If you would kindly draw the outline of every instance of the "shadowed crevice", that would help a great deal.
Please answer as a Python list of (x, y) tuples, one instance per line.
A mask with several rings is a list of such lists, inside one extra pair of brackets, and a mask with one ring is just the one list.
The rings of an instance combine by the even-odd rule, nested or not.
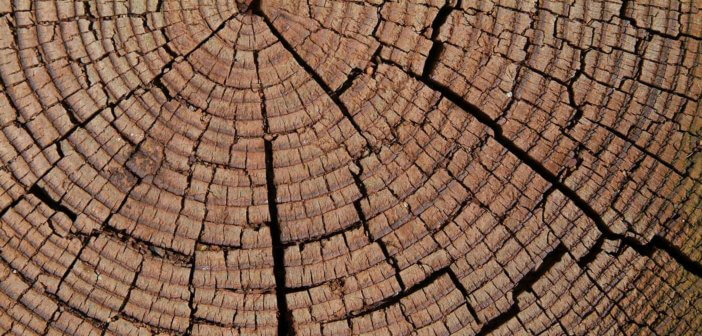
[(348, 76), (346, 80), (338, 89), (334, 91), (333, 95), (339, 97), (351, 87), (357, 77), (363, 73), (362, 69), (355, 68), (353, 69), (352, 69)]
[(508, 309), (491, 320), (487, 321), (476, 335), (480, 336), (487, 335), (496, 330), (509, 321), (516, 317), (523, 307), (519, 307), (519, 295), (531, 289), (532, 286), (555, 266), (564, 256), (567, 252), (567, 248), (561, 243), (553, 250), (547, 254), (539, 266), (526, 274), (516, 285), (512, 291), (512, 297), (514, 302)]
[[(614, 232), (605, 222), (598, 212), (574, 190), (567, 186), (560, 177), (553, 173), (539, 161), (504, 135), (500, 124), (479, 108), (462, 97), (443, 84), (427, 76), (419, 76), (411, 72), (406, 72), (410, 77), (423, 83), (475, 118), (493, 131), (493, 139), (505, 148), (545, 180), (551, 184), (572, 202), (591, 220), (607, 240), (618, 240), (642, 254), (651, 253), (650, 248), (657, 248), (663, 250), (667, 253), (688, 271), (698, 276), (702, 275), (702, 265), (686, 256), (673, 245), (660, 238), (653, 240), (647, 244), (643, 244), (629, 235)], [(401, 66), (390, 60), (383, 59), (383, 63), (400, 68)]]
[(64, 214), (74, 222), (77, 218), (77, 214), (67, 207), (60, 202), (55, 200), (49, 195), (47, 191), (35, 184), (27, 191), (39, 199), (53, 210)]
[(468, 298), (469, 298), (469, 294), (467, 290), (453, 270), (451, 268), (447, 268), (446, 272), (452, 281), (455, 287), (460, 291), (464, 298), (466, 306), (474, 320), (479, 323), (481, 322), (473, 306), (469, 303)]
[(702, 279), (702, 265), (698, 262), (693, 260), (680, 249), (664, 238), (659, 236), (654, 236), (649, 243), (645, 244), (646, 245), (637, 244), (638, 242), (630, 238), (625, 240), (624, 242), (640, 254), (644, 256), (651, 257), (653, 253), (657, 250), (663, 251), (684, 268), (688, 272)]
[(276, 193), (275, 178), (273, 160), (273, 150), (271, 141), (265, 139), (264, 143), (266, 170), (268, 208), (270, 215), (270, 220), (269, 227), (271, 232), (273, 256), (274, 264), (273, 269), (276, 286), (276, 300), (278, 312), (278, 335), (295, 335), (292, 325), (292, 317), (287, 305), (286, 294), (287, 290), (285, 282), (286, 277), (285, 260), (284, 262), (285, 247), (282, 243), (280, 226), (276, 201)]
[(430, 39), (432, 42), (432, 46), (427, 55), (424, 65), (422, 76), (427, 76), (433, 72), (437, 65), (439, 60), (439, 56), (443, 53), (444, 47), (442, 42), (437, 40), (441, 28), (446, 22), (451, 12), (455, 9), (461, 7), (461, 0), (458, 0), (455, 6), (451, 6), (450, 4), (452, 0), (446, 0), (445, 4), (440, 9), (434, 19), (430, 27), (431, 27), (432, 31)]
[(247, 11), (262, 16), (261, 1), (262, 0), (238, 0), (240, 8), (241, 9), (243, 9), (243, 11)]
[[(282, 235), (278, 216), (277, 199), (277, 191), (275, 179), (275, 170), (273, 148), (273, 144), (274, 138), (270, 132), (269, 118), (267, 112), (265, 91), (261, 85), (261, 109), (263, 120), (265, 163), (265, 168), (268, 210), (270, 217), (269, 227), (271, 235), (273, 259), (274, 264), (273, 269), (276, 287), (275, 288), (276, 301), (278, 312), (278, 335), (295, 335), (294, 329), (292, 323), (292, 315), (287, 305), (286, 293), (288, 292), (286, 285), (285, 246), (282, 242)], [(253, 56), (259, 82), (261, 84), (259, 56), (256, 51)]]
[(365, 184), (361, 178), (364, 170), (359, 161), (354, 164), (358, 167), (358, 173), (351, 171), (352, 176), (355, 184), (361, 194), (361, 197), (353, 202), (353, 206), (362, 225), (365, 233), (370, 243), (377, 243), (387, 263), (392, 267), (395, 272), (394, 276), (399, 285), (402, 292), (406, 291), (406, 286), (401, 276), (401, 270), (395, 257), (390, 254), (385, 243), (382, 239), (378, 239), (371, 233), (365, 213), (362, 208), (362, 200), (368, 200), (369, 196)]
[[(322, 78), (314, 69), (311, 65), (309, 65), (288, 41), (284, 37), (277, 29), (265, 13), (259, 8), (254, 11), (254, 13), (262, 17), (267, 26), (271, 32), (281, 44), (295, 60), (305, 71), (319, 86), (335, 104), (343, 115), (350, 123), (356, 132), (365, 140), (366, 146), (369, 151), (373, 151), (371, 147), (371, 143), (368, 139), (363, 131), (351, 114), (346, 106), (339, 97), (340, 93), (334, 91)], [(353, 81), (356, 77), (351, 76), (350, 80)], [(350, 88), (351, 83), (348, 84)]]

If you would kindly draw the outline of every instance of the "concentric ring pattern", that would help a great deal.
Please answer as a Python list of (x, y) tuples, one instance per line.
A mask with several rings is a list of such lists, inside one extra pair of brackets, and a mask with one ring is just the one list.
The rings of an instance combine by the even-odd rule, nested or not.
[(193, 0), (0, 0), (0, 335), (369, 335), (660, 334), (693, 335), (702, 333), (702, 2), (678, 1), (344, 0), (273, 1)]

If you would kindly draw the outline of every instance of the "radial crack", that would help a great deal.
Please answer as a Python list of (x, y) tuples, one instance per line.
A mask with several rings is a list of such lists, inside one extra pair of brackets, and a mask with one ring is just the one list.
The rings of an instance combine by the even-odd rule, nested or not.
[(270, 132), (269, 119), (267, 113), (265, 91), (260, 76), (259, 54), (255, 51), (254, 56), (254, 63), (257, 70), (257, 74), (261, 92), (261, 110), (263, 118), (264, 143), (266, 176), (267, 200), (268, 208), (270, 219), (269, 227), (271, 235), (273, 258), (274, 263), (273, 268), (276, 286), (275, 290), (276, 294), (276, 300), (278, 311), (278, 335), (296, 335), (292, 323), (292, 317), (287, 305), (286, 292), (287, 292), (286, 281), (285, 252), (285, 246), (282, 242), (282, 235), (278, 216), (277, 199), (277, 191), (275, 179), (275, 170), (273, 150), (273, 144), (274, 136)]
[[(652, 246), (664, 250), (688, 271), (699, 276), (702, 268), (701, 264), (686, 257), (676, 249), (672, 249), (673, 245), (654, 241), (644, 244), (628, 235), (614, 232), (605, 222), (596, 210), (574, 190), (568, 187), (558, 176), (554, 174), (540, 162), (504, 135), (501, 126), (486, 113), (454, 92), (448, 87), (427, 76), (421, 76), (408, 72), (409, 76), (423, 83), (428, 87), (441, 94), (447, 99), (486, 126), (492, 130), (494, 140), (496, 141), (545, 180), (551, 184), (577, 206), (588, 218), (592, 220), (600, 232), (609, 240), (619, 240), (638, 251), (646, 252)], [(386, 64), (401, 68), (397, 63), (383, 59)]]
[[(341, 93), (346, 90), (346, 88), (340, 91), (334, 92), (329, 86), (313, 68), (299, 54), (295, 49), (276, 28), (265, 13), (259, 9), (255, 13), (261, 16), (271, 32), (286, 50), (292, 55), (295, 60), (311, 77), (334, 103), (347, 120), (348, 120), (354, 129), (365, 141), (366, 146), (372, 153), (371, 143), (359, 125), (350, 113), (347, 107), (339, 97)], [(349, 78), (351, 82), (356, 77), (352, 74)], [(348, 86), (350, 87), (351, 83), (349, 82)]]
[(520, 312), (522, 307), (519, 306), (519, 295), (528, 290), (551, 269), (561, 260), (567, 252), (567, 248), (563, 244), (559, 244), (557, 247), (546, 255), (539, 266), (528, 273), (516, 284), (512, 291), (512, 296), (514, 303), (505, 311), (489, 321), (481, 327), (480, 331), (476, 335), (481, 336), (488, 335), (513, 318)]
[(458, 0), (454, 6), (450, 5), (453, 0), (445, 0), (445, 4), (440, 9), (436, 15), (430, 27), (432, 30), (430, 39), (432, 42), (432, 46), (427, 55), (423, 69), (422, 76), (427, 76), (432, 73), (438, 63), (439, 57), (443, 51), (444, 47), (442, 42), (437, 40), (441, 28), (445, 23), (448, 17), (453, 10), (460, 7), (462, 0)]

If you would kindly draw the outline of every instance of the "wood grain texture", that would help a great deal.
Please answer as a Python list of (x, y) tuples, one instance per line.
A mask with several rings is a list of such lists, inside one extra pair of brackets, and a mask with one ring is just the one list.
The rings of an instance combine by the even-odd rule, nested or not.
[(527, 0), (306, 0), (0, 0), (0, 335), (702, 335), (702, 2), (695, 0)]

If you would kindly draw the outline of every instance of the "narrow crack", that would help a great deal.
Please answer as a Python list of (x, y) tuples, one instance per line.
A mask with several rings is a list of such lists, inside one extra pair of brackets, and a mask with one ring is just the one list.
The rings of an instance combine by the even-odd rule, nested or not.
[(277, 190), (275, 180), (275, 169), (273, 153), (273, 142), (276, 138), (270, 132), (269, 117), (268, 119), (265, 93), (260, 76), (260, 68), (258, 52), (254, 52), (253, 56), (261, 92), (261, 109), (263, 120), (266, 179), (268, 209), (270, 216), (269, 228), (271, 233), (273, 259), (274, 263), (273, 268), (276, 288), (275, 289), (278, 314), (278, 328), (277, 333), (279, 336), (286, 335), (296, 335), (292, 323), (292, 315), (287, 305), (286, 292), (285, 246), (282, 242), (282, 235), (278, 216), (277, 199)]
[[(340, 94), (347, 89), (345, 89), (340, 92), (335, 92), (322, 78), (302, 57), (277, 29), (273, 24), (266, 14), (261, 11), (259, 7), (253, 7), (250, 9), (255, 10), (254, 13), (262, 17), (271, 32), (286, 50), (292, 55), (295, 60), (305, 71), (312, 78), (334, 103), (347, 120), (348, 120), (354, 129), (365, 141), (367, 149), (371, 152), (374, 152), (371, 147), (371, 143), (361, 128), (353, 117), (344, 103), (340, 100)], [(356, 78), (350, 75), (351, 81)], [(348, 85), (350, 88), (351, 84), (347, 80)]]
[(71, 221), (75, 222), (77, 218), (77, 214), (73, 211), (64, 205), (59, 201), (54, 200), (48, 193), (46, 190), (38, 186), (38, 184), (34, 184), (28, 191), (28, 192), (36, 197), (40, 200), (50, 208), (56, 212), (64, 213)]
[[(605, 222), (596, 210), (574, 190), (570, 188), (556, 175), (551, 172), (540, 162), (505, 136), (499, 124), (486, 113), (454, 92), (450, 88), (427, 76), (419, 76), (411, 72), (406, 72), (410, 77), (423, 83), (433, 90), (440, 93), (451, 102), (492, 130), (494, 139), (522, 162), (528, 166), (540, 176), (552, 185), (574, 203), (587, 217), (593, 221), (600, 232), (609, 240), (619, 240), (638, 251), (650, 253), (650, 248), (655, 247), (665, 251), (688, 271), (702, 277), (702, 265), (686, 256), (673, 245), (660, 238), (652, 240), (645, 245), (628, 235), (614, 232)], [(392, 61), (383, 59), (383, 63), (400, 68), (401, 66)]]
[(587, 254), (583, 255), (577, 262), (580, 268), (585, 269), (590, 263), (594, 261), (599, 254), (603, 251), (605, 240), (604, 236), (600, 236), (595, 243), (589, 250)]
[(395, 257), (390, 254), (385, 243), (381, 239), (377, 239), (370, 231), (365, 213), (363, 211), (361, 203), (363, 199), (368, 199), (368, 193), (365, 184), (361, 178), (364, 169), (360, 162), (354, 162), (355, 166), (358, 168), (358, 172), (350, 171), (355, 184), (361, 194), (361, 197), (353, 202), (353, 206), (362, 225), (365, 233), (370, 243), (377, 243), (387, 262), (395, 271), (395, 278), (399, 285), (402, 292), (406, 291), (406, 286), (401, 276), (401, 270)]
[(261, 6), (261, 0), (237, 0), (239, 8), (242, 12), (248, 12), (256, 14), (261, 15), (262, 11)]
[(432, 46), (427, 55), (424, 65), (422, 76), (427, 76), (432, 73), (438, 63), (439, 57), (444, 49), (443, 43), (437, 40), (441, 28), (445, 23), (448, 17), (453, 10), (461, 6), (461, 0), (458, 0), (454, 6), (451, 6), (452, 0), (446, 0), (444, 4), (437, 13), (430, 27), (431, 27), (432, 31), (430, 39), (432, 42)]
[(388, 308), (393, 305), (400, 303), (402, 299), (406, 298), (426, 288), (443, 276), (448, 276), (456, 288), (461, 292), (465, 299), (465, 303), (469, 311), (476, 321), (480, 321), (475, 310), (468, 301), (468, 292), (459, 280), (457, 276), (450, 268), (450, 266), (446, 266), (436, 270), (419, 282), (407, 288), (399, 294), (384, 299), (371, 305), (367, 305), (357, 311), (352, 311), (347, 314), (348, 319), (364, 315), (368, 315), (382, 310)]
[(143, 268), (144, 260), (143, 258), (139, 264), (126, 295), (117, 311), (117, 314), (110, 319), (103, 327), (101, 335), (105, 335), (109, 327), (110, 323), (114, 322), (119, 319), (120, 316), (124, 310), (129, 301), (133, 291), (136, 288), (137, 282)]
[(505, 311), (494, 318), (488, 321), (484, 324), (476, 335), (481, 336), (490, 334), (519, 314), (522, 307), (519, 307), (519, 295), (526, 291), (531, 290), (531, 287), (559, 262), (560, 262), (567, 252), (567, 248), (561, 243), (553, 250), (546, 255), (539, 266), (526, 274), (517, 284), (512, 291), (513, 304)]
[[(634, 141), (630, 139), (624, 134), (617, 130), (611, 127), (596, 121), (590, 121), (605, 129), (616, 137), (630, 145), (654, 160), (668, 169), (683, 177), (689, 177), (694, 180), (699, 181), (693, 177), (688, 176), (687, 174), (666, 161), (658, 155), (653, 153), (644, 147), (640, 145)], [(634, 171), (634, 169), (630, 169), (630, 171)]]
[[(192, 335), (192, 331), (194, 327), (194, 324), (197, 320), (196, 315), (197, 311), (197, 307), (194, 302), (195, 296), (194, 276), (196, 268), (196, 253), (198, 245), (202, 240), (204, 232), (205, 221), (208, 217), (209, 211), (207, 204), (209, 204), (210, 190), (213, 178), (212, 177), (208, 183), (207, 189), (208, 191), (205, 197), (205, 208), (203, 218), (195, 244), (195, 248), (189, 262), (191, 267), (188, 278), (188, 285), (189, 297), (188, 302), (189, 314), (188, 325), (184, 334), (187, 335)], [(203, 136), (201, 134), (198, 140)], [(182, 197), (186, 197), (185, 193)]]
[(195, 293), (195, 288), (193, 284), (196, 265), (195, 262), (195, 254), (194, 252), (191, 261), (191, 266), (188, 278), (188, 287), (189, 297), (187, 307), (188, 305), (189, 313), (188, 325), (184, 333), (187, 336), (192, 335), (192, 331), (194, 327), (195, 316), (197, 311), (194, 301)]
[(357, 77), (363, 73), (362, 69), (357, 68), (353, 68), (349, 74), (345, 82), (336, 90), (333, 93), (334, 96), (339, 97), (350, 88)]
[(473, 306), (469, 303), (468, 298), (469, 298), (469, 294), (467, 290), (453, 270), (451, 268), (447, 268), (447, 273), (454, 284), (455, 287), (460, 291), (464, 298), (466, 306), (469, 311), (471, 315), (478, 324), (482, 323), (476, 312)]
[(19, 204), (20, 201), (24, 199), (24, 196), (22, 196), (13, 201), (7, 206), (1, 210), (0, 211), (0, 218), (4, 217), (5, 214), (11, 209), (15, 207)]
[(631, 241), (634, 239), (622, 239), (626, 245), (628, 245), (638, 253), (644, 256), (651, 257), (656, 250), (661, 250), (666, 253), (687, 271), (702, 279), (702, 265), (698, 262), (693, 260), (687, 255), (681, 251), (678, 247), (674, 246), (671, 242), (660, 236), (654, 236), (649, 243), (642, 245)]

